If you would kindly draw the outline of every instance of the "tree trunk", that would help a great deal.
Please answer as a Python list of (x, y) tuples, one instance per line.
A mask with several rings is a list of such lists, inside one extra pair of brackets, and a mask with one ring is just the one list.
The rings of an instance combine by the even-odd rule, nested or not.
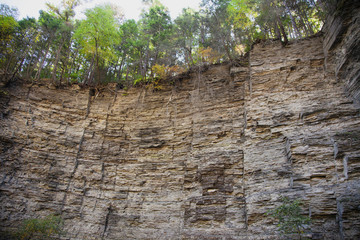
[(310, 35), (313, 35), (314, 33), (314, 32), (310, 23), (307, 15), (305, 11), (303, 11), (303, 14), (305, 18), (305, 22), (308, 28)]
[[(221, 37), (221, 41), (230, 61), (231, 62), (233, 62), (230, 51), (225, 39), (224, 40), (224, 35), (226, 34), (220, 34)], [(221, 28), (222, 30), (221, 24), (219, 20), (217, 15), (215, 14), (214, 14), (217, 24), (220, 30)]]
[(275, 22), (274, 27), (275, 34), (277, 39), (281, 40), (281, 35), (277, 22)]
[(93, 56), (93, 58), (91, 60), (90, 65), (88, 69), (84, 75), (84, 83), (88, 84), (89, 86), (90, 84), (91, 78), (93, 65), (94, 63), (95, 56)]
[(59, 61), (61, 56), (61, 52), (65, 44), (66, 40), (68, 40), (70, 39), (65, 37), (67, 36), (62, 36), (62, 40), (60, 46), (57, 51), (56, 54), (55, 63), (54, 61), (54, 66), (52, 74), (52, 80), (54, 84), (57, 84), (61, 85), (61, 76), (58, 84), (57, 82), (56, 81), (56, 74)]
[[(283, 25), (280, 18), (278, 16), (277, 18), (277, 22), (279, 26), (281, 33), (281, 34), (283, 38), (283, 43), (287, 44), (288, 42), (287, 34), (286, 33)], [(281, 38), (280, 36), (280, 40), (282, 40)]]
[(33, 45), (28, 42), (27, 44), (26, 42), (26, 48), (23, 52), (22, 57), (21, 55), (21, 60), (17, 68), (16, 65), (17, 67), (17, 63), (15, 64), (15, 69), (12, 76), (10, 80), (13, 80), (16, 74), (20, 71), (25, 60), (27, 54), (31, 51), (32, 46)]
[(96, 38), (94, 38), (95, 40), (96, 49), (95, 47), (96, 57), (96, 66), (98, 78), (98, 83), (102, 82), (100, 80), (100, 73), (99, 60), (98, 47), (98, 43)]
[(192, 56), (192, 50), (191, 46), (190, 48), (185, 47), (185, 51), (187, 54), (187, 64), (190, 69), (191, 66), (194, 62)]
[(149, 43), (147, 46), (147, 49), (146, 49), (144, 58), (141, 71), (141, 75), (143, 76), (143, 80), (146, 81), (147, 77), (146, 74), (148, 69), (149, 57)]
[(42, 60), (41, 60), (39, 68), (37, 74), (35, 75), (35, 79), (38, 80), (40, 79), (42, 69), (46, 59), (46, 55), (47, 56), (50, 49), (50, 42), (52, 41), (49, 41), (49, 42), (44, 55)]
[(5, 69), (5, 73), (9, 72), (9, 67), (10, 69), (11, 62), (13, 58), (14, 54), (10, 54), (8, 62), (6, 65)]
[(303, 27), (304, 31), (306, 32), (306, 36), (309, 36), (313, 34), (311, 32), (312, 30), (313, 29), (309, 30), (308, 27), (305, 22), (306, 20), (306, 16), (307, 18), (306, 13), (305, 15), (303, 10), (302, 10), (300, 6), (297, 6), (298, 13), (300, 18), (300, 23)]
[[(32, 62), (34, 57), (32, 56), (34, 55), (32, 55), (28, 64), (26, 75), (26, 78), (28, 78), (28, 80), (31, 76), (30, 72), (31, 66), (31, 62)], [(37, 60), (36, 63), (37, 65)]]
[(57, 84), (61, 85), (61, 79), (59, 83), (56, 82), (56, 75), (58, 64), (60, 58), (60, 54), (64, 44), (64, 41), (62, 41), (62, 42), (56, 53), (56, 57), (55, 59), (54, 66), (52, 74), (52, 80), (55, 85), (57, 85)]
[(23, 56), (18, 67), (16, 68), (15, 69), (10, 79), (8, 80), (11, 81), (15, 78), (15, 77), (18, 72), (21, 68), (25, 59), (25, 55), (24, 58)]
[(125, 60), (126, 56), (126, 54), (124, 54), (123, 58), (121, 60), (118, 72), (118, 77), (117, 75), (118, 82), (120, 82), (122, 77), (122, 66)]
[[(33, 68), (30, 75), (31, 65), (32, 60), (33, 62), (34, 57), (34, 53), (33, 49), (35, 45), (35, 41), (30, 45), (29, 50), (28, 52), (31, 57), (30, 56), (30, 60), (27, 67), (26, 74), (26, 78), (30, 79), (29, 78), (31, 77), (33, 70)], [(34, 65), (36, 64), (37, 66), (38, 61), (38, 57), (37, 60), (36, 60)]]
[(126, 79), (125, 80), (128, 87), (129, 87), (130, 83), (129, 85), (128, 79), (129, 71), (129, 67), (127, 68)]
[[(70, 69), (69, 67), (67, 74), (68, 72), (68, 76), (66, 77), (66, 81), (69, 85), (70, 81), (69, 83), (69, 76), (70, 76), (75, 63), (76, 58), (78, 53), (78, 49), (77, 48), (72, 58), (73, 61), (71, 62)], [(68, 51), (67, 59), (68, 59), (70, 55), (70, 51)]]
[(287, 4), (286, 0), (283, 0), (283, 1), (286, 11), (288, 14), (291, 20), (292, 26), (295, 31), (295, 37), (297, 38), (301, 37), (301, 34), (298, 28), (297, 27), (294, 17), (293, 17), (289, 8)]

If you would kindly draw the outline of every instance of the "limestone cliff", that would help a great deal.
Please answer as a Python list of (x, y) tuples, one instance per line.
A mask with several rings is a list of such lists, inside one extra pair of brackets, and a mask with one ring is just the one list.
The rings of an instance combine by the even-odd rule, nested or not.
[(327, 33), (324, 39), (324, 51), (327, 61), (325, 65), (327, 69), (334, 71), (338, 80), (343, 82), (347, 93), (358, 104), (360, 104), (360, 47), (359, 49), (360, 41), (360, 1), (350, 0), (337, 0), (338, 3), (334, 13), (328, 17), (326, 25), (324, 27), (324, 31)]
[(344, 89), (344, 78), (335, 71), (337, 47), (323, 51), (323, 40), (330, 37), (326, 34), (312, 37), (283, 46), (277, 41), (262, 42), (254, 46), (247, 60), (237, 66), (223, 65), (212, 66), (207, 69), (194, 69), (189, 76), (160, 91), (145, 89), (118, 90), (110, 86), (99, 91), (76, 87), (54, 90), (45, 83), (15, 84), (6, 89), (8, 95), (2, 95), (1, 110), (0, 226), (3, 230), (13, 227), (24, 218), (41, 216), (58, 212), (64, 219), (68, 239), (277, 239), (275, 224), (264, 214), (279, 204), (280, 195), (304, 200), (303, 212), (312, 218), (310, 237), (314, 239), (356, 239), (360, 237), (360, 109)]

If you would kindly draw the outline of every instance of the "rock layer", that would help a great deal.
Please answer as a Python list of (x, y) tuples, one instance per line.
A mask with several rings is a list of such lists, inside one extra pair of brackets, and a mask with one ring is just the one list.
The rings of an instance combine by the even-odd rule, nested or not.
[(329, 16), (323, 30), (326, 32), (324, 40), (324, 51), (327, 61), (326, 66), (330, 71), (334, 71), (338, 80), (344, 83), (345, 88), (350, 97), (354, 99), (357, 104), (360, 104), (360, 26), (360, 2), (355, 0), (337, 0), (336, 9), (334, 9), (334, 13)]
[(344, 86), (330, 66), (336, 66), (335, 58), (325, 58), (323, 47), (323, 36), (319, 35), (283, 46), (278, 42), (268, 41), (255, 45), (248, 60), (236, 67), (225, 64), (194, 69), (187, 78), (176, 81), (173, 86), (164, 86), (160, 92), (147, 89), (118, 90), (110, 86), (103, 89), (81, 89), (77, 86), (67, 89), (53, 89), (44, 83), (11, 86), (6, 96), (2, 95), (0, 191), (1, 213), (1, 230), (9, 229), (25, 218), (57, 213), (65, 220), (66, 238), (71, 239), (277, 239), (275, 223), (265, 213), (279, 204), (280, 195), (303, 200), (303, 214), (310, 215), (312, 222), (308, 235), (313, 239), (355, 239), (360, 237), (359, 201), (360, 197), (360, 126), (359, 109), (343, 90)]

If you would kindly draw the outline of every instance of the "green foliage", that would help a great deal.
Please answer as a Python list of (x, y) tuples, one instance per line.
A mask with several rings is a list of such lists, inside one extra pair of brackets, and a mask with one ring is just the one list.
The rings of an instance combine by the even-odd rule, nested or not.
[(42, 27), (43, 32), (44, 36), (46, 34), (51, 36), (51, 37), (55, 35), (61, 24), (61, 20), (57, 18), (53, 15), (41, 10), (40, 12), (40, 16), (38, 21), (40, 26)]
[(11, 40), (12, 36), (12, 35), (15, 31), (15, 30), (18, 25), (17, 21), (11, 16), (8, 16), (0, 15), (0, 40), (2, 44), (5, 44)]
[(147, 81), (140, 75), (135, 75), (134, 78), (133, 84), (134, 86), (138, 86), (141, 85), (146, 84)]
[(189, 8), (183, 10), (182, 14), (176, 18), (174, 22), (175, 22), (176, 36), (175, 38), (176, 44), (182, 51), (182, 55), (185, 59), (185, 63), (189, 66), (195, 63), (192, 57), (193, 50), (197, 45), (199, 32), (200, 28), (200, 14)]
[(62, 0), (61, 4), (60, 6), (56, 6), (52, 4), (48, 3), (46, 3), (47, 6), (50, 10), (52, 12), (60, 17), (63, 21), (68, 22), (70, 19), (71, 18), (75, 16), (74, 8), (80, 4), (80, 0)]
[(234, 38), (234, 34), (233, 29), (234, 29), (233, 22), (230, 20), (227, 9), (231, 0), (203, 0), (202, 4), (204, 8), (205, 15), (202, 16), (201, 23), (201, 32), (200, 36), (201, 40), (199, 46), (205, 48), (209, 47), (215, 51), (224, 54), (224, 59), (232, 61), (236, 55), (234, 49), (236, 42)]
[(246, 36), (250, 41), (246, 44), (250, 44), (259, 37), (264, 38), (276, 38), (280, 39), (286, 43), (289, 39), (293, 39), (311, 35), (320, 30), (322, 25), (323, 13), (321, 7), (319, 9), (320, 1), (294, 0), (231, 0), (228, 9), (229, 16), (240, 38), (244, 39)]
[(202, 62), (214, 63), (224, 61), (234, 61), (249, 50), (256, 39), (279, 38), (285, 43), (289, 40), (308, 36), (319, 31), (322, 25), (324, 0), (202, 0), (201, 10), (183, 9), (182, 14), (172, 21), (168, 9), (157, 0), (142, 0), (146, 5), (139, 21), (131, 20), (123, 21), (116, 6), (112, 5), (102, 5), (86, 10), (86, 19), (74, 22), (74, 9), (83, 1), (77, 0), (62, 0), (59, 6), (47, 4), (47, 11), (41, 11), (39, 19), (30, 19), (16, 20), (17, 11), (4, 4), (0, 4), (0, 67), (10, 81), (18, 76), (24, 79), (51, 79), (56, 86), (66, 83), (101, 84), (108, 82), (120, 82), (129, 87), (135, 85), (152, 84), (172, 66), (182, 69), (189, 69), (192, 65)]
[(18, 26), (18, 24), (15, 18), (17, 14), (17, 10), (16, 9), (12, 9), (8, 6), (4, 4), (0, 4), (0, 53), (1, 51), (0, 56), (4, 52), (11, 49), (9, 49), (9, 45), (14, 36), (16, 29)]
[(301, 208), (302, 202), (299, 200), (291, 200), (287, 197), (281, 197), (282, 204), (274, 209), (267, 212), (267, 216), (268, 215), (277, 220), (277, 225), (279, 232), (283, 235), (287, 236), (291, 236), (295, 234), (297, 238), (302, 239), (302, 235), (303, 235), (305, 230), (309, 227), (310, 222), (310, 218), (302, 215), (301, 212)]
[(24, 220), (22, 224), (20, 225), (18, 229), (14, 234), (15, 238), (21, 240), (28, 240), (32, 239), (41, 240), (46, 240), (55, 238), (55, 235), (61, 235), (62, 233), (63, 222), (60, 216), (50, 215), (46, 217), (41, 219), (36, 218)]
[(250, 28), (254, 23), (253, 19), (259, 14), (255, 11), (256, 5), (256, 1), (254, 0), (232, 0), (228, 6), (227, 10), (229, 14), (229, 17), (232, 18), (233, 23), (234, 21), (234, 26), (237, 28), (244, 28), (242, 29)]
[(94, 56), (96, 60), (96, 69), (98, 76), (98, 82), (100, 82), (100, 68), (102, 68), (108, 64), (115, 59), (115, 55), (113, 49), (113, 45), (117, 43), (120, 40), (119, 37), (116, 24), (115, 13), (110, 5), (106, 5), (102, 6), (98, 6), (92, 9), (88, 9), (85, 13), (86, 19), (81, 21), (78, 25), (76, 30), (74, 36), (78, 43), (82, 48), (82, 53), (86, 54), (89, 57)]
[(83, 48), (84, 53), (93, 54), (97, 55), (104, 60), (108, 59), (113, 57), (113, 52), (111, 48), (113, 44), (117, 41), (117, 33), (115, 23), (114, 13), (110, 5), (105, 5), (103, 6), (99, 6), (92, 9), (88, 9), (85, 13), (87, 18), (79, 23), (75, 32), (74, 36), (79, 43)]
[(171, 20), (169, 13), (163, 5), (156, 5), (152, 7), (151, 7), (148, 13), (145, 13), (143, 20), (144, 22), (144, 29), (146, 33), (150, 35), (150, 39), (151, 41), (154, 46), (158, 46), (162, 41), (166, 40), (169, 35), (170, 34), (171, 34), (172, 27)]

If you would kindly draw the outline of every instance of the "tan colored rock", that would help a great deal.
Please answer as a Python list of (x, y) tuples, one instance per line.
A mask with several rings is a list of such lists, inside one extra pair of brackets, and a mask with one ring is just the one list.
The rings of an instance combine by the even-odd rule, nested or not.
[(58, 212), (64, 219), (68, 239), (277, 239), (275, 222), (265, 215), (267, 211), (278, 205), (280, 196), (303, 199), (303, 212), (313, 218), (309, 235), (313, 239), (355, 239), (360, 237), (359, 201), (360, 127), (359, 109), (346, 95), (341, 82), (337, 81), (332, 71), (324, 68), (325, 59), (322, 46), (323, 36), (317, 36), (283, 46), (278, 42), (265, 42), (254, 46), (249, 58), (249, 66), (233, 67), (224, 64), (210, 67), (206, 72), (193, 71), (188, 78), (154, 92), (148, 89), (117, 90), (115, 85), (90, 94), (88, 89), (75, 88), (54, 90), (40, 84), (18, 86), (8, 89), (9, 97), (3, 97), (0, 139), (1, 159), (0, 178), (1, 230), (16, 226), (24, 218), (42, 216)]

